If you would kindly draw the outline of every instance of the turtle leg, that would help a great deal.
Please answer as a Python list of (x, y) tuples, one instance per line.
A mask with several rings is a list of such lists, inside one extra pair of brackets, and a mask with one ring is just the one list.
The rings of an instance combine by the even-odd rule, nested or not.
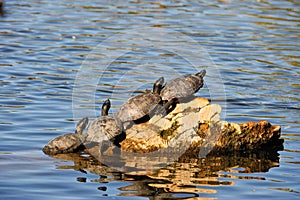
[(126, 134), (123, 130), (122, 133), (118, 135), (111, 139), (111, 141), (115, 146), (120, 147), (120, 142), (122, 142), (125, 138), (126, 140)]
[(163, 105), (163, 107), (165, 110), (166, 114), (170, 113), (171, 111), (175, 109), (176, 105), (179, 103), (179, 99), (178, 98), (174, 98), (168, 101), (168, 102)]
[(174, 109), (179, 102), (179, 99), (178, 98), (174, 98), (168, 101), (164, 101), (161, 106), (159, 103), (153, 111), (151, 115), (151, 117), (154, 115), (160, 115), (165, 116), (173, 110), (174, 110)]
[(136, 120), (131, 121), (134, 123), (132, 124), (139, 124), (144, 123), (150, 120), (150, 115), (145, 115), (145, 116)]

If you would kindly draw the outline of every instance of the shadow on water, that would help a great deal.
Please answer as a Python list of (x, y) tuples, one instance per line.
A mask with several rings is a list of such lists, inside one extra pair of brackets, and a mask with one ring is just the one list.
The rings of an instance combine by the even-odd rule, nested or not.
[[(109, 183), (117, 181), (129, 183), (130, 184), (119, 188), (119, 196), (134, 196), (147, 197), (150, 199), (188, 199), (198, 197), (205, 197), (210, 198), (218, 192), (219, 187), (226, 186), (234, 186), (237, 179), (266, 180), (264, 176), (247, 175), (247, 173), (266, 172), (272, 168), (279, 166), (279, 153), (275, 150), (267, 150), (269, 151), (249, 152), (234, 152), (221, 155), (217, 155), (217, 153), (212, 152), (204, 158), (200, 158), (195, 155), (187, 154), (183, 154), (177, 161), (153, 171), (144, 171), (134, 167), (141, 163), (132, 163), (133, 158), (123, 159), (111, 157), (111, 162), (123, 162), (128, 171), (119, 171), (108, 166), (100, 162), (93, 157), (86, 154), (77, 153), (73, 154), (61, 154), (54, 156), (56, 158), (71, 161), (75, 164), (71, 165), (64, 165), (62, 163), (56, 167), (59, 169), (71, 169), (81, 171), (83, 176), (77, 177), (77, 182), (87, 182), (87, 177), (89, 173), (99, 175), (99, 179), (94, 179), (89, 181), (98, 183), (97, 189), (101, 191), (102, 195), (108, 195), (106, 191), (109, 187)], [(161, 160), (165, 158), (157, 158)]]

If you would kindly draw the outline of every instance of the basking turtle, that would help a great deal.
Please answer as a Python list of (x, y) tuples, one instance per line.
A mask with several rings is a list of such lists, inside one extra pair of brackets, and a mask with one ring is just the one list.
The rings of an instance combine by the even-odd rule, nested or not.
[(177, 78), (172, 79), (168, 82), (166, 84), (163, 88), (160, 93), (160, 95), (163, 101), (169, 101), (173, 99), (178, 99), (190, 96), (197, 92), (202, 86), (203, 88), (203, 78), (206, 74), (206, 70), (202, 70), (198, 73), (194, 74), (189, 74), (177, 77)]
[(149, 118), (149, 114), (154, 110), (161, 101), (160, 92), (162, 88), (164, 81), (164, 79), (165, 78), (161, 77), (154, 83), (153, 88), (153, 92), (140, 94), (130, 98), (121, 106), (116, 115), (117, 118), (120, 119), (123, 124), (125, 129), (129, 127), (132, 121), (135, 121), (143, 119)]
[(61, 135), (53, 139), (47, 144), (45, 146), (43, 149), (44, 154), (52, 155), (64, 153), (71, 153), (75, 152), (79, 150), (83, 147), (83, 142), (85, 139), (85, 135), (82, 134), (88, 122), (88, 118), (86, 117), (82, 119), (77, 123), (77, 124), (75, 133), (70, 133)]
[(108, 116), (108, 112), (110, 108), (111, 104), (110, 100), (108, 99), (103, 103), (102, 108), (101, 117), (98, 118), (93, 121), (92, 121), (87, 130), (87, 135), (86, 142), (88, 143), (92, 142), (94, 143), (98, 143), (104, 140), (105, 140), (105, 136), (111, 141), (114, 143), (116, 142), (116, 144), (122, 135), (122, 123), (118, 119), (111, 116)]

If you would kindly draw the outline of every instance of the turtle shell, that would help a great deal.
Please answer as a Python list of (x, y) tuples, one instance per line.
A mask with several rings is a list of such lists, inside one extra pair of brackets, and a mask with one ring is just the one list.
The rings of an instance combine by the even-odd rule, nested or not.
[(182, 98), (187, 97), (197, 92), (203, 85), (203, 77), (199, 76), (197, 76), (194, 74), (188, 74), (190, 75), (186, 75), (175, 78), (168, 81), (160, 93), (162, 100), (166, 100), (168, 101), (174, 98)]
[(149, 115), (152, 110), (160, 103), (161, 99), (160, 95), (155, 93), (147, 93), (143, 94), (140, 94), (136, 96), (130, 98), (121, 106), (116, 115), (117, 118), (124, 122), (135, 120), (137, 120), (146, 116), (147, 115)]
[(86, 135), (82, 134), (88, 122), (88, 118), (86, 117), (82, 119), (77, 123), (77, 124), (75, 133), (70, 133), (61, 135), (53, 139), (44, 146), (43, 151), (45, 154), (52, 155), (60, 154), (65, 153), (73, 153), (80, 150), (83, 146), (83, 142), (85, 139)]
[(67, 133), (69, 134), (64, 134), (57, 137), (53, 139), (47, 144), (44, 146), (43, 151), (45, 154), (52, 155), (60, 154), (65, 153), (72, 153), (77, 151), (82, 147), (83, 143), (82, 144), (83, 139), (82, 137), (83, 135), (71, 133)]
[(122, 133), (122, 126), (121, 122), (113, 117), (109, 116), (101, 116), (93, 121), (89, 126), (87, 132), (87, 136), (86, 141), (89, 142), (96, 142), (98, 143), (106, 139), (113, 140), (114, 138)]

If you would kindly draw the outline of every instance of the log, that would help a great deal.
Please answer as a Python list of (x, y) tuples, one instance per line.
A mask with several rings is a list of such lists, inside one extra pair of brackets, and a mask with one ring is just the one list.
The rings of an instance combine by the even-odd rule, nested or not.
[(204, 156), (212, 150), (218, 152), (235, 151), (240, 150), (242, 151), (266, 148), (282, 148), (283, 139), (280, 139), (281, 133), (280, 126), (271, 125), (268, 121), (250, 122), (239, 124), (220, 121), (221, 106), (214, 104), (210, 104), (208, 100), (204, 98), (196, 98), (190, 101), (178, 104), (175, 109), (165, 116), (158, 115), (153, 117), (147, 122), (133, 125), (130, 129), (126, 130), (126, 139), (120, 142), (121, 150), (131, 152), (146, 153), (166, 149), (170, 152), (170, 148), (176, 150), (180, 149), (189, 150), (190, 153), (200, 151), (200, 155)]

